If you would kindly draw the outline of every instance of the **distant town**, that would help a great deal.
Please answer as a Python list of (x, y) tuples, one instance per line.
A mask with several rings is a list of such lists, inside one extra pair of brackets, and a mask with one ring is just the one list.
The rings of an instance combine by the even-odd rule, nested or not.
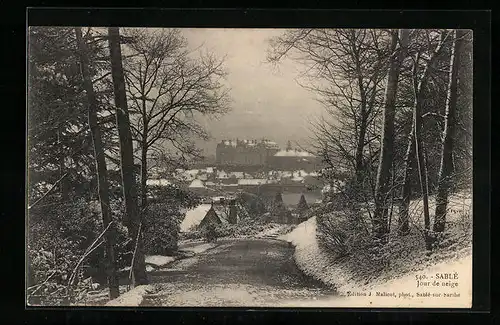
[(175, 184), (195, 193), (208, 201), (218, 197), (230, 196), (240, 192), (244, 192), (268, 196), (272, 196), (279, 192), (282, 194), (284, 204), (289, 207), (296, 206), (302, 193), (310, 204), (320, 203), (322, 199), (322, 193), (330, 188), (330, 184), (324, 184), (320, 177), (321, 161), (317, 156), (310, 152), (297, 148), (293, 148), (290, 141), (283, 150), (276, 142), (266, 139), (257, 140), (253, 139), (222, 140), (216, 147), (215, 162), (208, 162), (197, 164), (197, 168), (187, 169), (178, 169), (169, 175), (165, 175), (162, 167), (154, 167), (147, 185), (158, 186)]

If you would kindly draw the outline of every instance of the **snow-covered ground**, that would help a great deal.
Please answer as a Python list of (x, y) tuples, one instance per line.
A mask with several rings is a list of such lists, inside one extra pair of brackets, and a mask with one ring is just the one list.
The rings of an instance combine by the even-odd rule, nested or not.
[[(375, 283), (371, 285), (363, 285), (351, 283), (346, 283), (341, 286), (342, 290), (338, 296), (333, 296), (312, 301), (289, 300), (282, 303), (282, 306), (297, 307), (389, 307), (410, 308), (414, 307), (423, 308), (470, 308), (472, 303), (472, 256), (469, 255), (456, 260), (440, 263), (421, 271), (409, 273), (402, 277), (383, 283)], [(424, 274), (435, 277), (436, 273), (445, 274), (453, 274), (456, 272), (459, 276), (459, 286), (455, 288), (436, 286), (432, 286), (416, 289), (416, 277)], [(383, 295), (393, 292), (395, 296)], [(418, 292), (422, 295), (420, 297), (416, 296)], [(428, 293), (430, 296), (422, 296)]]
[(151, 287), (148, 285), (142, 285), (136, 287), (129, 291), (121, 295), (117, 298), (106, 303), (106, 306), (118, 307), (121, 306), (138, 306), (142, 303), (144, 295), (146, 294), (148, 290), (151, 290)]
[(153, 255), (151, 256), (145, 256), (145, 260), (146, 264), (150, 264), (151, 265), (154, 267), (160, 267), (164, 266), (169, 263), (175, 260), (175, 257), (171, 256)]
[(216, 246), (218, 245), (211, 243), (205, 243), (201, 241), (190, 241), (179, 245), (179, 249), (183, 251), (191, 252), (195, 254), (198, 254), (203, 252)]
[[(126, 286), (120, 286), (121, 295), (117, 298), (104, 304), (107, 306), (138, 306), (142, 303), (144, 295), (155, 291), (154, 287), (150, 285), (142, 285), (144, 286), (139, 286), (129, 291), (126, 291)], [(163, 267), (177, 259), (178, 263), (177, 268), (181, 269), (197, 261), (196, 257), (192, 257), (184, 260), (171, 256), (153, 255), (149, 256), (145, 256), (146, 267), (147, 273)], [(190, 241), (188, 242), (180, 243), (179, 248), (184, 251), (193, 253), (193, 255), (205, 252), (206, 251), (217, 246), (217, 244), (209, 243), (204, 243), (200, 241)], [(110, 291), (106, 288), (97, 294), (90, 296), (88, 301), (80, 304), (81, 305), (95, 305), (96, 303), (106, 301)], [(129, 271), (131, 267), (127, 267), (121, 271)], [(176, 269), (170, 269), (171, 271)]]
[(293, 228), (293, 225), (281, 224), (269, 224), (269, 228), (267, 228), (258, 233), (254, 236), (251, 237), (255, 237), (258, 238), (271, 237), (276, 237), (287, 232), (292, 228)]
[[(73, 303), (72, 306), (92, 306), (105, 305), (109, 300), (109, 288), (105, 288), (92, 292), (80, 297), (77, 302)], [(119, 288), (120, 294), (125, 294), (127, 291), (127, 285), (120, 285)]]
[[(390, 269), (381, 276), (369, 280), (356, 277), (346, 263), (337, 261), (330, 252), (326, 252), (318, 243), (316, 236), (316, 216), (300, 224), (291, 232), (278, 238), (291, 242), (295, 247), (294, 257), (297, 265), (304, 273), (336, 289), (339, 295), (334, 297), (313, 302), (290, 301), (282, 303), (286, 306), (304, 306), (316, 307), (321, 306), (378, 307), (470, 307), (471, 303), (472, 277), (472, 260), (470, 247), (463, 247), (455, 252), (439, 252), (428, 258), (423, 251), (419, 259), (409, 258), (403, 262), (409, 264), (410, 271), (403, 272), (395, 268)], [(458, 220), (462, 212), (469, 209), (471, 204), (470, 197), (466, 196), (453, 196), (450, 201), (449, 221)], [(440, 286), (431, 285), (417, 288), (417, 279), (420, 275), (428, 278), (422, 281), (438, 282)], [(458, 280), (437, 280), (437, 273), (457, 274)], [(394, 293), (396, 297), (380, 295), (376, 297), (377, 293)], [(418, 297), (417, 293), (429, 293), (432, 297)], [(419, 202), (412, 202), (418, 208)], [(400, 293), (409, 294), (399, 297)], [(431, 199), (430, 206), (435, 203)], [(457, 287), (452, 283), (458, 283)], [(453, 295), (448, 297), (444, 294)]]

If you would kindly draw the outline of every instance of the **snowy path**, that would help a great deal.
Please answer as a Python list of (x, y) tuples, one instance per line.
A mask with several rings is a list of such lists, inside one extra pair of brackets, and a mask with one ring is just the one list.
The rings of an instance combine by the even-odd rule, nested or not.
[(142, 306), (278, 306), (284, 301), (292, 299), (299, 299), (303, 301), (313, 301), (322, 297), (334, 295), (331, 289), (305, 276), (296, 266), (293, 259), (294, 249), (286, 242), (269, 239), (245, 239), (241, 240), (220, 240), (219, 246), (193, 257), (173, 262), (168, 269), (153, 272), (151, 276), (152, 284), (160, 288), (159, 292), (145, 296)]

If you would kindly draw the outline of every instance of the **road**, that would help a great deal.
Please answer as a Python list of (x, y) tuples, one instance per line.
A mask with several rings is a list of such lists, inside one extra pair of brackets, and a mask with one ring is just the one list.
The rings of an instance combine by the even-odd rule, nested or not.
[(278, 306), (284, 302), (293, 300), (310, 301), (335, 294), (332, 290), (304, 275), (296, 266), (293, 259), (293, 248), (286, 242), (270, 239), (241, 239), (239, 240), (222, 240), (218, 242), (219, 246), (193, 257), (177, 261), (170, 265), (168, 269), (156, 271), (151, 274), (151, 281), (157, 292), (146, 296), (141, 306), (202, 306), (206, 307), (223, 306), (264, 306), (269, 307)]

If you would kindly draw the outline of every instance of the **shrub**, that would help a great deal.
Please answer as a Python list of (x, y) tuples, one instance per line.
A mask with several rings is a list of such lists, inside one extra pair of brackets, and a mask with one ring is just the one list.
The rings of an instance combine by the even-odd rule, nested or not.
[[(70, 204), (53, 206), (49, 208), (42, 207), (30, 212), (29, 218), (27, 259), (28, 287), (33, 287), (27, 292), (30, 296), (34, 291), (36, 295), (42, 295), (43, 304), (56, 304), (60, 303), (57, 296), (65, 293), (69, 278), (78, 262), (88, 248), (102, 231), (102, 222), (98, 204), (94, 201), (89, 202), (82, 198)], [(101, 245), (84, 260), (75, 279), (75, 295), (91, 288), (80, 280), (91, 276), (98, 279), (106, 278), (105, 273), (104, 245)], [(127, 235), (118, 227), (117, 238), (123, 238)], [(39, 290), (37, 285), (49, 279)]]
[(168, 203), (154, 203), (149, 205), (147, 212), (144, 219), (144, 230), (143, 234), (145, 253), (148, 254), (171, 255), (177, 251), (180, 228), (180, 224), (182, 220), (182, 215), (177, 208), (172, 208)]
[(368, 233), (360, 224), (356, 218), (344, 212), (336, 212), (317, 216), (317, 237), (319, 243), (339, 257), (343, 257), (352, 253), (357, 249), (361, 249), (365, 246)]
[(202, 227), (202, 233), (204, 237), (207, 242), (213, 242), (217, 240), (217, 238), (222, 236), (222, 233), (220, 232), (222, 228), (216, 225), (211, 222), (209, 222), (206, 226)]
[(189, 237), (194, 238), (203, 238), (208, 241), (212, 241), (218, 238), (229, 237), (245, 237), (254, 235), (266, 229), (269, 225), (264, 222), (264, 221), (256, 219), (245, 218), (240, 220), (237, 224), (224, 223), (220, 224), (209, 223), (205, 226), (196, 228)]

